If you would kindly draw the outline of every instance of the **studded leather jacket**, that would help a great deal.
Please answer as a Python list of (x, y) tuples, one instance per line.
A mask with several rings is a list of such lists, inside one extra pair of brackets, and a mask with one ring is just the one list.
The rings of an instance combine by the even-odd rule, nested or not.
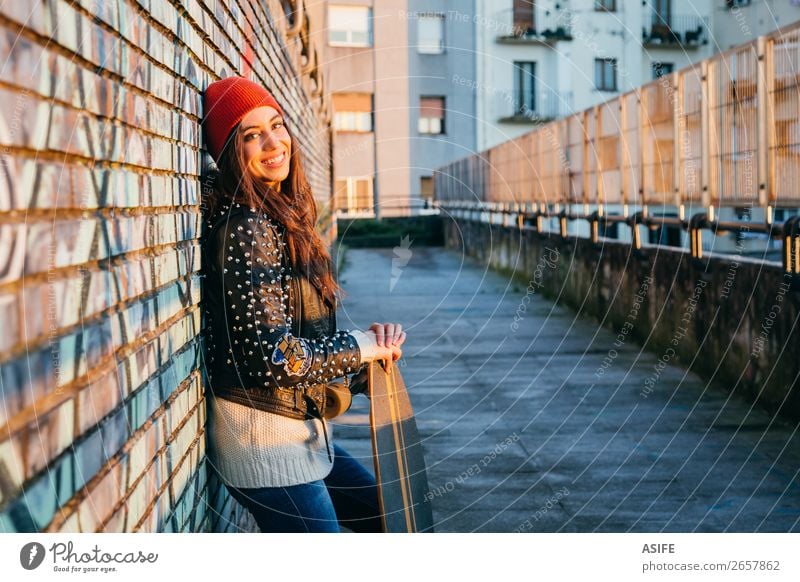
[(298, 419), (319, 418), (325, 411), (325, 384), (358, 371), (362, 364), (358, 343), (348, 330), (337, 330), (335, 310), (326, 303), (317, 289), (291, 266), (284, 238), (285, 228), (261, 212), (237, 203), (221, 206), (213, 217), (207, 220), (202, 249), (205, 268), (204, 305), (208, 384), (214, 395), (248, 406)]

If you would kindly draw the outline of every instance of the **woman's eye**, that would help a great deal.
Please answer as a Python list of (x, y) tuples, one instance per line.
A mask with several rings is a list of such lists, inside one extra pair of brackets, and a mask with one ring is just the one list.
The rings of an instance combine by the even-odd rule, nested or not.
[(260, 134), (258, 133), (250, 133), (245, 136), (245, 141), (249, 141), (258, 136)]
[(285, 126), (283, 122), (276, 122), (273, 126), (273, 128), (277, 128)]

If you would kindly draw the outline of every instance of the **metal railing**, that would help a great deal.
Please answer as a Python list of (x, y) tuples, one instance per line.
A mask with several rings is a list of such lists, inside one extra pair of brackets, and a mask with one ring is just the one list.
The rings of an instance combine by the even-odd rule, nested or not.
[(452, 217), (532, 231), (550, 236), (551, 232), (545, 227), (544, 220), (558, 220), (558, 235), (563, 238), (578, 237), (569, 233), (568, 224), (571, 220), (588, 222), (591, 242), (601, 244), (601, 233), (618, 224), (624, 224), (631, 228), (631, 245), (637, 252), (643, 248), (640, 226), (651, 231), (670, 227), (681, 229), (689, 234), (691, 256), (696, 259), (703, 259), (702, 234), (705, 229), (716, 235), (731, 233), (763, 234), (770, 239), (783, 241), (782, 259), (785, 273), (800, 276), (800, 216), (794, 216), (781, 223), (769, 222), (741, 222), (720, 220), (713, 215), (705, 212), (695, 214), (690, 217), (678, 216), (649, 215), (646, 208), (631, 214), (613, 215), (603, 214), (601, 209), (583, 212), (575, 212), (569, 207), (497, 202), (450, 201), (436, 203), (442, 213)]
[(550, 89), (537, 79), (533, 82), (537, 83), (532, 108), (529, 104), (532, 100), (530, 95), (526, 94), (524, 99), (520, 100), (516, 94), (509, 100), (509, 115), (499, 119), (500, 122), (511, 122), (520, 121), (536, 123), (541, 123), (563, 117), (574, 112), (572, 105), (573, 101), (573, 92), (560, 92)]
[(380, 203), (376, 206), (364, 207), (337, 208), (335, 211), (337, 218), (376, 218), (383, 215), (396, 216), (423, 216), (440, 214), (440, 210), (433, 200), (425, 199), (396, 200)]
[[(527, 22), (514, 13), (513, 9), (499, 10), (486, 19), (488, 24), (497, 27), (497, 42), (537, 42), (550, 43), (561, 40), (572, 40), (572, 26), (573, 16), (568, 7), (567, 1), (560, 3), (559, 9), (546, 9), (538, 5), (531, 8), (532, 12), (531, 22)], [(504, 22), (510, 22), (508, 26), (500, 25)]]
[[(800, 22), (658, 79), (635, 90), (568, 117), (540, 125), (530, 133), (444, 166), (435, 171), (435, 197), (440, 205), (463, 205), (465, 201), (508, 205), (507, 211), (520, 204), (524, 222), (536, 225), (537, 219), (549, 217), (565, 221), (576, 219), (588, 220), (595, 235), (600, 226), (620, 222), (654, 228), (668, 226), (683, 228), (690, 234), (691, 252), (697, 259), (703, 255), (702, 231), (758, 233), (783, 241), (783, 263), (788, 273), (800, 274), (799, 222), (794, 216), (782, 224), (774, 220), (775, 208), (800, 209)], [(762, 222), (720, 220), (722, 208), (757, 209)], [(676, 217), (655, 217), (652, 208), (675, 208)], [(611, 206), (622, 209), (620, 216), (609, 216)], [(638, 229), (633, 229), (633, 244), (639, 248)], [(576, 207), (585, 209), (578, 215), (566, 210)]]
[(642, 37), (643, 45), (647, 47), (673, 47), (687, 48), (696, 47), (707, 44), (709, 39), (708, 23), (706, 18), (696, 15), (683, 15), (661, 14), (651, 9), (645, 9), (643, 20)]

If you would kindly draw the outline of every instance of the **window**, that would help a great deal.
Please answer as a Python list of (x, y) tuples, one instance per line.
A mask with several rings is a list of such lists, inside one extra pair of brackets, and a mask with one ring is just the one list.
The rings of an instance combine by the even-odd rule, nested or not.
[(422, 176), (420, 179), (420, 186), (421, 198), (425, 200), (432, 200), (434, 195), (434, 180), (432, 176)]
[(661, 25), (667, 27), (671, 26), (672, 9), (671, 8), (671, 0), (653, 0), (651, 8), (653, 11), (651, 22), (655, 25)]
[(334, 128), (338, 131), (365, 132), (373, 132), (372, 95), (368, 93), (338, 93), (333, 95), (334, 115)]
[(373, 193), (373, 178), (370, 176), (350, 177), (337, 178), (335, 182), (335, 205), (336, 211), (340, 214), (374, 214)]
[(370, 7), (362, 6), (329, 6), (328, 16), (329, 38), (329, 44), (335, 46), (367, 47), (372, 45), (372, 16)]
[(426, 134), (441, 134), (445, 133), (445, 97), (420, 97), (420, 105), (418, 127), (419, 133)]
[(652, 64), (653, 79), (657, 79), (674, 71), (674, 63), (667, 63), (658, 61), (654, 61)]
[(603, 59), (595, 59), (595, 85), (598, 90), (605, 91), (617, 91), (616, 73), (617, 65), (617, 59), (611, 58), (605, 58)]
[(522, 62), (514, 61), (514, 116), (520, 116), (531, 117), (535, 115), (536, 109), (535, 80), (535, 62)]
[(372, 117), (371, 113), (343, 111), (334, 113), (334, 128), (338, 131), (361, 132), (363, 133), (372, 131)]
[(420, 14), (417, 19), (418, 47), (418, 52), (424, 54), (440, 54), (444, 52), (444, 16), (441, 14)]
[(596, 11), (602, 11), (612, 12), (616, 11), (615, 0), (594, 0), (594, 7)]
[(726, 7), (730, 9), (743, 6), (747, 6), (751, 4), (751, 0), (725, 0)]
[(535, 21), (534, 0), (514, 0), (513, 7), (513, 29), (516, 36), (535, 33)]

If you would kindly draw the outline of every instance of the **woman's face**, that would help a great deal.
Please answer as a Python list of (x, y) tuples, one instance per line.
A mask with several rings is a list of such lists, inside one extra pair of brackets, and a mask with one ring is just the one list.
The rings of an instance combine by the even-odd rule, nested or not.
[(244, 152), (248, 170), (255, 178), (266, 182), (274, 189), (279, 189), (281, 182), (287, 178), (290, 168), (291, 138), (281, 116), (275, 108), (268, 106), (264, 106), (251, 110), (242, 119), (239, 130), (242, 135)]

